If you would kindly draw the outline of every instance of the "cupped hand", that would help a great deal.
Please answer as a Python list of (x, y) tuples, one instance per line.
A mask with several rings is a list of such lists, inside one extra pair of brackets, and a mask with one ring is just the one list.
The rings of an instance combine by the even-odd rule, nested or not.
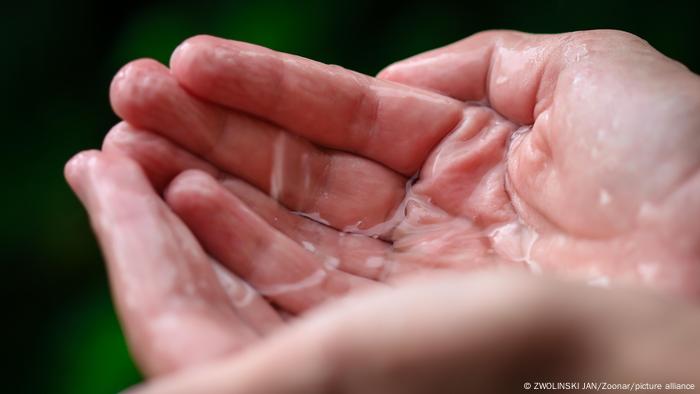
[[(290, 282), (320, 277), (329, 265), (359, 278), (386, 281), (407, 272), (424, 269), (511, 266), (581, 278), (599, 284), (632, 282), (696, 296), (700, 293), (700, 222), (693, 219), (700, 214), (700, 136), (700, 79), (678, 63), (664, 57), (639, 38), (617, 31), (595, 31), (546, 36), (499, 31), (478, 34), (455, 44), (392, 65), (375, 78), (244, 43), (202, 36), (185, 41), (172, 56), (170, 70), (148, 59), (129, 64), (115, 77), (111, 94), (114, 110), (132, 126), (120, 125), (106, 138), (105, 150), (125, 152), (142, 164), (157, 185), (163, 185), (186, 168), (199, 168), (219, 179), (219, 185), (202, 175), (188, 175), (171, 194), (171, 204), (208, 251), (257, 287), (244, 266), (257, 262), (285, 260), (280, 251), (295, 250), (305, 268)], [(251, 227), (285, 241), (273, 248), (264, 243), (244, 257), (228, 238), (246, 231), (226, 209), (234, 210), (246, 203), (263, 221)], [(155, 131), (162, 141), (133, 128)]]
[[(514, 254), (526, 256), (532, 268), (586, 279), (595, 283), (634, 282), (695, 297), (700, 296), (700, 204), (700, 78), (679, 63), (665, 57), (640, 38), (620, 31), (590, 31), (553, 35), (532, 35), (515, 32), (490, 31), (389, 66), (378, 77), (435, 91), (459, 100), (478, 100), (523, 127), (509, 136), (504, 155), (491, 156), (503, 159), (504, 170), (499, 172), (493, 189), (501, 190), (504, 181), (508, 199), (501, 207), (531, 231), (502, 226), (503, 239), (515, 233), (530, 250)], [(432, 171), (427, 171), (426, 190), (435, 201), (459, 201), (450, 191), (465, 196), (459, 185), (467, 184), (486, 167), (483, 159), (471, 165), (468, 153), (489, 135), (482, 131), (478, 140), (448, 145), (460, 135), (447, 137), (433, 152)], [(495, 201), (473, 192), (469, 199)], [(487, 205), (478, 213), (499, 211)], [(444, 172), (458, 174), (443, 182)], [(498, 248), (501, 230), (491, 243)]]
[[(698, 78), (640, 40), (620, 32), (587, 32), (543, 37), (512, 32), (488, 32), (394, 65), (375, 78), (251, 45), (208, 37), (196, 37), (179, 46), (171, 60), (171, 70), (149, 59), (130, 63), (114, 79), (111, 94), (114, 110), (125, 120), (108, 134), (101, 153), (85, 153), (68, 166), (68, 178), (87, 206), (109, 264), (117, 303), (134, 351), (146, 370), (158, 374), (241, 348), (283, 323), (278, 310), (295, 315), (331, 298), (359, 288), (374, 288), (405, 274), (444, 268), (470, 270), (479, 267), (519, 267), (577, 277), (603, 284), (629, 281), (698, 296), (699, 227), (693, 219), (700, 212), (698, 167)], [(223, 288), (216, 273), (236, 284)], [(246, 296), (226, 294), (226, 288), (242, 291)]]

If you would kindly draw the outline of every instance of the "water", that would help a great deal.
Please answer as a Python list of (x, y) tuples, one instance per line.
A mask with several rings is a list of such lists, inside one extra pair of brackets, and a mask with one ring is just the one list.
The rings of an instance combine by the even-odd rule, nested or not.
[[(477, 149), (486, 144), (503, 141), (495, 162), (501, 162), (514, 143), (529, 131), (528, 127), (505, 129), (503, 119), (484, 107), (484, 103), (473, 103), (465, 112), (464, 120), (440, 143), (426, 163), (427, 167), (406, 180), (403, 198), (386, 220), (369, 226), (361, 220), (338, 229), (338, 237), (353, 234), (381, 240), (392, 246), (386, 255), (366, 257), (364, 267), (377, 271), (377, 279), (385, 280), (399, 273), (422, 269), (437, 269), (441, 268), (464, 269), (499, 262), (509, 262), (527, 266), (533, 273), (540, 273), (542, 268), (532, 255), (532, 249), (540, 236), (514, 215), (486, 226), (466, 216), (452, 214), (436, 204), (431, 197), (416, 187), (421, 181), (420, 177), (440, 177), (455, 162), (463, 158), (465, 150)], [(290, 138), (281, 132), (274, 143), (269, 182), (269, 195), (280, 203), (286, 187), (302, 188), (301, 194), (310, 193), (311, 175), (308, 164), (308, 156), (301, 155), (296, 164), (288, 153)], [(276, 295), (318, 285), (330, 271), (343, 268), (339, 257), (319, 252), (333, 249), (316, 245), (307, 239), (299, 243), (318, 262), (319, 270), (298, 282), (276, 285), (259, 291), (263, 294)], [(318, 212), (292, 211), (292, 213), (325, 226), (332, 227), (330, 222)], [(475, 113), (487, 123), (473, 132)], [(499, 164), (494, 169), (495, 173), (482, 176), (503, 177), (504, 166)], [(497, 182), (494, 186), (488, 182), (475, 192), (489, 191), (493, 187), (505, 188)], [(466, 201), (472, 196), (457, 196)], [(370, 195), (367, 203), (372, 204)], [(285, 184), (293, 180), (294, 184)]]

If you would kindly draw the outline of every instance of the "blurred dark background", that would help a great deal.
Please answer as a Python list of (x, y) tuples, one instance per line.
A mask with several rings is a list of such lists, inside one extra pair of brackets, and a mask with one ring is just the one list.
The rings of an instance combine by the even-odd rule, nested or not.
[(2, 59), (0, 63), (4, 190), (1, 195), (3, 211), (0, 231), (4, 263), (2, 279), (5, 298), (2, 345), (6, 360), (0, 390), (4, 392), (75, 393), (113, 393), (139, 381), (140, 376), (131, 362), (111, 304), (103, 263), (83, 210), (62, 179), (62, 164), (76, 151), (100, 146), (102, 137), (117, 120), (110, 110), (107, 93), (110, 80), (122, 64), (137, 57), (152, 57), (166, 63), (173, 48), (187, 36), (204, 33), (248, 41), (373, 75), (390, 62), (451, 42), (484, 29), (505, 28), (548, 33), (597, 28), (617, 28), (640, 35), (665, 54), (682, 62), (697, 73), (700, 69), (698, 2), (582, 1), (472, 1), (450, 2), (405, 1), (394, 4), (365, 0), (344, 3), (329, 1), (201, 1), (195, 2), (151, 1), (92, 2), (88, 1), (29, 1), (4, 7), (2, 14)]

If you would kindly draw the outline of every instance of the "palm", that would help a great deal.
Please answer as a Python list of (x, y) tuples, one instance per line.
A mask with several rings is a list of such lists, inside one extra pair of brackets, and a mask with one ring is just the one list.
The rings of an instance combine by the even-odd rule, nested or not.
[[(451, 176), (440, 172), (433, 183), (426, 178), (428, 194), (435, 201), (465, 207), (469, 218), (499, 215), (500, 226), (490, 244), (515, 260), (523, 259), (534, 269), (587, 279), (603, 285), (612, 282), (638, 282), (671, 291), (698, 295), (698, 245), (700, 226), (694, 219), (698, 212), (700, 144), (696, 131), (700, 122), (696, 109), (700, 101), (697, 78), (683, 66), (664, 57), (638, 38), (622, 32), (593, 31), (551, 36), (533, 36), (510, 32), (486, 33), (410, 59), (383, 71), (381, 77), (426, 88), (463, 100), (487, 99), (491, 107), (525, 127), (506, 137), (512, 140), (503, 144), (504, 136), (480, 132), (493, 138), (489, 149), (481, 139), (456, 150), (449, 148), (450, 136), (432, 154), (437, 157), (442, 149), (450, 152), (451, 160), (442, 160)], [(474, 173), (499, 174), (484, 194), (473, 194), (463, 187), (475, 183)], [(489, 81), (463, 77), (472, 74), (482, 76), (488, 70)], [(466, 205), (451, 195), (470, 195)], [(514, 223), (501, 219), (517, 216)], [(503, 157), (506, 172), (499, 167)], [(660, 83), (658, 75), (667, 76)], [(507, 201), (501, 185), (507, 190)]]
[[(689, 210), (697, 212), (697, 204), (688, 204), (690, 197), (700, 191), (700, 183), (693, 178), (700, 163), (697, 153), (700, 146), (689, 111), (694, 104), (678, 103), (675, 114), (657, 106), (657, 102), (667, 102), (674, 92), (644, 85), (645, 81), (601, 70), (591, 70), (589, 64), (573, 65), (567, 76), (562, 77), (549, 105), (543, 106), (530, 131), (515, 139), (509, 161), (511, 195), (517, 202), (521, 218), (538, 230), (539, 238), (532, 247), (531, 258), (545, 271), (554, 271), (605, 283), (612, 281), (640, 282), (650, 286), (684, 292), (697, 292), (697, 252), (678, 244), (680, 239), (697, 245), (700, 227), (685, 218)], [(599, 61), (597, 67), (607, 70), (614, 68)], [(619, 103), (616, 97), (632, 96), (627, 102)]]
[[(629, 243), (647, 235), (632, 217), (644, 203), (686, 178), (697, 163), (681, 156), (658, 180), (666, 182), (669, 170), (678, 175), (666, 187), (645, 181), (630, 185), (629, 179), (644, 179), (623, 171), (645, 172), (654, 158), (667, 153), (668, 145), (640, 158), (627, 141), (614, 138), (635, 125), (625, 124), (597, 100), (587, 108), (579, 102), (602, 92), (578, 89), (576, 75), (593, 80), (597, 77), (571, 67), (571, 78), (550, 91), (544, 105), (534, 106), (512, 92), (500, 96), (493, 84), (489, 107), (463, 102), (483, 98), (485, 88), (462, 84), (460, 92), (449, 91), (460, 83), (443, 86), (439, 75), (432, 79), (425, 63), (385, 72), (382, 77), (439, 91), (440, 95), (378, 80), (244, 44), (204, 37), (189, 40), (172, 59), (173, 73), (152, 61), (138, 61), (126, 67), (114, 80), (111, 99), (117, 113), (131, 124), (121, 123), (107, 137), (103, 150), (124, 153), (138, 161), (157, 190), (164, 191), (167, 202), (202, 244), (206, 252), (246, 282), (282, 310), (296, 315), (332, 297), (360, 288), (377, 286), (404, 273), (437, 268), (468, 269), (496, 264), (568, 273), (589, 278), (644, 278), (658, 280), (688, 271), (690, 264), (672, 262), (670, 254), (639, 260), (657, 249), (629, 253)], [(282, 324), (278, 315), (256, 295), (246, 320), (253, 333)], [(233, 334), (186, 341), (181, 353), (192, 347), (216, 353), (197, 342), (230, 344), (224, 352), (245, 345), (257, 337)], [(197, 273), (179, 278), (219, 288), (208, 260)], [(214, 331), (222, 332), (240, 320), (198, 315), (189, 321), (216, 321)], [(206, 301), (212, 304), (232, 303), (225, 291), (216, 291)], [(673, 146), (696, 141), (686, 152), (697, 150), (697, 140), (682, 132)], [(602, 160), (590, 166), (593, 154), (634, 164), (619, 166)], [(233, 302), (237, 317), (251, 303)], [(188, 253), (174, 240), (170, 254)], [(198, 250), (198, 260), (206, 260), (204, 251)], [(516, 86), (528, 89), (527, 81)]]
[[(533, 247), (531, 256), (542, 268), (605, 283), (610, 281), (637, 282), (671, 291), (698, 295), (697, 246), (700, 234), (700, 225), (686, 217), (698, 213), (697, 195), (700, 188), (698, 176), (700, 141), (697, 137), (698, 117), (695, 111), (700, 98), (697, 94), (678, 98), (689, 82), (698, 83), (682, 66), (659, 55), (643, 41), (629, 35), (589, 32), (562, 46), (566, 64), (551, 92), (551, 101), (545, 99), (536, 107), (531, 131), (515, 141), (509, 164), (511, 194), (518, 200), (519, 213), (532, 227), (540, 229), (540, 238)], [(616, 50), (617, 45), (632, 47), (624, 54)], [(669, 75), (663, 84), (656, 83), (658, 75)]]

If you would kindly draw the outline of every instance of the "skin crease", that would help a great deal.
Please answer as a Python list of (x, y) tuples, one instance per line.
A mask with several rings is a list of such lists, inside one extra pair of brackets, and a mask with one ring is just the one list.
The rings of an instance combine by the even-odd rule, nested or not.
[[(520, 307), (534, 314), (510, 321), (487, 309), (457, 303), (438, 291), (445, 278), (427, 280), (422, 284), (403, 284), (402, 276), (426, 276), (435, 269), (528, 268), (549, 274), (621, 286), (635, 284), (694, 300), (700, 298), (700, 229), (694, 218), (700, 214), (700, 137), (700, 79), (638, 38), (622, 32), (595, 31), (546, 36), (494, 30), (389, 66), (376, 79), (248, 44), (201, 36), (188, 40), (174, 52), (169, 69), (146, 59), (130, 63), (116, 76), (111, 89), (112, 106), (125, 121), (107, 134), (102, 152), (83, 153), (67, 165), (66, 176), (87, 207), (106, 256), (121, 317), (135, 357), (150, 376), (181, 370), (257, 342), (233, 332), (205, 340), (231, 344), (186, 357), (197, 341), (200, 322), (218, 333), (229, 326), (258, 333), (281, 332), (241, 355), (149, 386), (153, 392), (188, 392), (184, 388), (210, 387), (210, 392), (325, 392), (332, 391), (423, 392), (440, 383), (444, 389), (506, 392), (518, 389), (527, 376), (692, 377), (695, 372), (684, 367), (700, 349), (673, 345), (684, 354), (652, 376), (652, 361), (665, 357), (661, 346), (648, 345), (637, 364), (633, 342), (619, 339), (628, 336), (644, 343), (697, 342), (692, 335), (665, 336), (681, 322), (697, 329), (697, 310), (678, 306), (655, 332), (644, 328), (669, 308), (652, 299), (517, 276), (485, 276), (483, 280), (506, 293), (502, 315)], [(173, 309), (174, 300), (193, 298), (185, 284), (203, 281), (221, 298), (206, 253), (225, 266), (236, 280), (248, 282), (283, 311), (299, 314), (354, 289), (385, 302), (343, 314), (333, 301), (289, 329), (259, 295), (252, 314), (215, 308), (192, 318)], [(149, 311), (164, 310), (186, 322), (167, 351), (149, 349), (142, 338), (158, 334), (142, 309), (127, 305), (125, 288), (143, 288), (188, 243), (196, 245), (176, 268), (172, 285), (156, 289)], [(493, 360), (477, 368), (484, 381), (460, 381), (467, 369), (442, 368), (393, 380), (361, 366), (355, 379), (351, 371), (375, 354), (390, 354), (375, 370), (410, 371), (431, 357), (441, 366), (467, 365), (466, 360)], [(131, 190), (143, 197), (129, 201), (137, 212), (150, 212), (159, 233), (179, 235), (173, 241), (148, 243), (150, 235), (134, 236), (138, 221), (114, 221), (107, 207), (130, 199), (122, 194)], [(433, 326), (400, 337), (409, 350), (402, 352), (379, 340), (425, 321), (446, 327), (445, 341), (430, 351), (420, 341)], [(497, 361), (492, 354), (526, 360), (531, 350), (523, 341), (542, 336), (537, 373)], [(456, 275), (456, 300), (491, 299), (470, 275)], [(310, 366), (289, 369), (272, 383), (262, 371), (281, 368), (279, 354), (296, 354)], [(339, 233), (336, 229), (363, 232), (392, 217), (392, 230), (368, 235)], [(133, 273), (126, 260), (141, 260), (151, 270), (148, 279)], [(490, 387), (488, 377), (509, 377), (515, 386)], [(121, 245), (154, 253), (124, 258)], [(376, 325), (391, 309), (400, 326)], [(409, 297), (439, 292), (414, 309)], [(449, 341), (485, 342), (484, 346), (450, 348)], [(326, 221), (327, 226), (289, 212), (301, 211)], [(617, 355), (596, 369), (604, 349)], [(275, 177), (284, 181), (273, 188), (280, 204), (262, 194), (271, 192)], [(282, 176), (272, 173), (279, 156), (285, 158)], [(417, 171), (419, 176), (404, 199), (406, 181)], [(623, 320), (625, 313), (638, 307), (646, 313)], [(483, 328), (464, 333), (474, 320), (485, 322)], [(594, 309), (591, 297), (606, 301), (604, 310)], [(464, 315), (447, 318), (446, 305)], [(281, 292), (269, 290), (276, 285), (292, 286)], [(349, 321), (359, 321), (353, 331), (345, 328)], [(381, 283), (396, 283), (396, 294)], [(212, 304), (207, 294), (197, 306)], [(586, 333), (572, 332), (570, 322)], [(492, 327), (502, 327), (489, 340)], [(559, 342), (545, 346), (550, 336)]]

